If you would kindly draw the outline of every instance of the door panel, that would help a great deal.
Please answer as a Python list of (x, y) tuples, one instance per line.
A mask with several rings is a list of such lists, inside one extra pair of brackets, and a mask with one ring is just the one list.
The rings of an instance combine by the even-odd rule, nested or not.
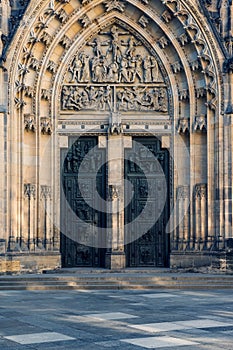
[[(164, 209), (161, 208), (162, 213), (157, 220), (155, 220), (156, 214), (160, 209), (161, 205), (159, 198), (164, 195), (163, 180), (165, 175), (167, 185), (169, 182), (169, 154), (167, 150), (161, 149), (161, 144), (159, 140), (155, 138), (134, 138), (133, 148), (125, 150), (125, 178), (132, 183), (134, 194), (131, 203), (125, 208), (125, 224), (132, 223), (130, 229), (132, 232), (132, 242), (126, 246), (127, 266), (132, 267), (145, 267), (156, 266), (160, 267), (167, 266), (168, 262), (169, 244), (169, 238), (165, 232), (166, 225), (169, 217), (169, 191), (168, 189)], [(133, 239), (134, 226), (133, 222), (141, 213), (147, 202), (149, 201), (145, 214), (141, 215), (139, 226), (143, 235), (134, 242)], [(150, 196), (147, 200), (149, 188), (147, 178), (150, 179), (149, 183), (154, 185), (150, 189)], [(148, 230), (143, 229), (148, 225), (152, 227)], [(155, 162), (155, 157), (159, 161)], [(140, 147), (141, 144), (146, 147)], [(162, 168), (163, 174), (160, 173)], [(147, 148), (150, 152), (146, 152)], [(130, 235), (129, 231), (126, 235)]]
[[(106, 216), (104, 213), (104, 207), (97, 210), (95, 191), (97, 190), (100, 195), (105, 199), (106, 191), (106, 168), (104, 164), (97, 172), (96, 165), (101, 159), (101, 163), (105, 164), (105, 151), (97, 148), (90, 157), (87, 153), (97, 145), (97, 138), (93, 137), (81, 137), (76, 140), (72, 138), (69, 139), (70, 145), (69, 150), (62, 150), (61, 159), (62, 169), (61, 184), (62, 188), (61, 195), (61, 224), (62, 230), (61, 239), (62, 267), (104, 267), (105, 253), (105, 249), (99, 248), (93, 248), (90, 243), (90, 237), (98, 237), (99, 241), (99, 246), (103, 246), (103, 238), (97, 228), (106, 227)], [(82, 172), (80, 172), (80, 166), (82, 162)], [(96, 246), (96, 242), (92, 246)]]

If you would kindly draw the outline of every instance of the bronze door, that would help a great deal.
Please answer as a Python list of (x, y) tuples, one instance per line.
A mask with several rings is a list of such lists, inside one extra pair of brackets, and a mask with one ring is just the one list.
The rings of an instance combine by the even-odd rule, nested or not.
[[(96, 199), (95, 190), (104, 200), (106, 192), (106, 178), (105, 151), (97, 149), (97, 138), (93, 137), (81, 137), (77, 139), (73, 138), (69, 138), (69, 150), (62, 150), (61, 155), (62, 174), (61, 179), (61, 241), (62, 267), (104, 267), (105, 261), (105, 248), (100, 248), (105, 246), (102, 235), (101, 228), (106, 227), (106, 217), (104, 208), (98, 208), (98, 203), (95, 203)], [(93, 150), (95, 146), (94, 152), (88, 157), (89, 151)], [(100, 163), (104, 164), (98, 169)], [(82, 169), (80, 167), (82, 162)]]
[[(131, 243), (126, 245), (127, 267), (161, 267), (168, 266), (169, 244), (169, 238), (165, 231), (167, 222), (169, 217), (169, 191), (168, 187), (169, 179), (169, 154), (167, 150), (161, 149), (161, 142), (155, 138), (144, 138), (134, 137), (133, 148), (125, 150), (125, 178), (130, 181), (133, 187), (133, 194), (131, 202), (125, 209), (125, 224), (133, 224), (127, 229), (132, 232), (127, 232), (127, 238), (132, 234)], [(134, 230), (135, 228), (133, 222), (141, 213), (147, 202), (148, 198), (148, 179), (153, 188), (150, 193), (150, 202), (148, 205), (147, 213), (141, 215), (137, 226), (141, 227), (142, 235), (137, 239), (133, 241)], [(161, 215), (158, 216), (158, 219), (154, 219), (157, 206), (161, 205), (160, 200), (160, 196), (164, 196), (164, 186), (168, 192), (166, 194), (165, 205), (161, 207)], [(145, 232), (143, 227), (152, 227)], [(125, 192), (125, 196), (130, 196), (130, 193)], [(146, 174), (142, 169), (146, 170)], [(128, 191), (132, 191), (132, 188)]]

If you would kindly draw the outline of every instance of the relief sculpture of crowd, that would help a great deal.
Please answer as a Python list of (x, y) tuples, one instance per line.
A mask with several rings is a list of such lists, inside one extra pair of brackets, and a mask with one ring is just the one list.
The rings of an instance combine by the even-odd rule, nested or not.
[(168, 106), (167, 90), (162, 77), (157, 60), (143, 45), (140, 41), (133, 36), (127, 31), (113, 24), (107, 31), (101, 31), (97, 37), (87, 42), (85, 49), (74, 56), (66, 76), (66, 83), (63, 87), (62, 92), (62, 110), (89, 110), (110, 111), (114, 110), (125, 111), (157, 111), (165, 113), (168, 111)]

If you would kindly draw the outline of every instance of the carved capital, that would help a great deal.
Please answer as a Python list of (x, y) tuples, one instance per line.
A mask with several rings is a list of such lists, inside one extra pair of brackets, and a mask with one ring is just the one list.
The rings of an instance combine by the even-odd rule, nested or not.
[(83, 27), (84, 28), (88, 27), (92, 22), (86, 14), (83, 15), (83, 16), (79, 18), (79, 20)]
[(62, 39), (61, 39), (59, 43), (60, 43), (63, 48), (67, 49), (72, 43), (71, 39), (65, 35), (64, 35)]
[(46, 199), (51, 198), (51, 187), (46, 185), (41, 185), (41, 198), (42, 198)]
[(24, 117), (24, 127), (27, 132), (32, 131), (30, 132), (35, 132), (36, 130), (35, 119), (34, 115), (29, 114), (25, 114)]
[(194, 131), (198, 131), (205, 132), (207, 131), (207, 120), (206, 116), (202, 114), (203, 115), (197, 116), (196, 115), (194, 125), (193, 127)]
[(109, 133), (112, 135), (118, 135), (122, 133), (123, 131), (123, 127), (121, 121), (121, 115), (120, 113), (116, 113), (112, 112), (111, 115), (109, 125)]
[(34, 199), (35, 199), (36, 195), (36, 186), (32, 184), (24, 184), (24, 193), (25, 197), (29, 199), (29, 200)]
[(140, 27), (146, 28), (148, 26), (149, 22), (149, 18), (146, 16), (144, 15), (140, 17), (138, 21), (138, 23), (142, 26)]
[(51, 97), (51, 91), (47, 89), (42, 89), (41, 92), (41, 98), (45, 100), (49, 101)]
[(189, 119), (185, 118), (181, 118), (178, 120), (178, 124), (177, 129), (178, 133), (182, 134), (186, 134), (190, 132), (190, 124)]
[(195, 60), (190, 62), (190, 66), (193, 72), (194, 71), (195, 71), (199, 69), (200, 68), (200, 64), (199, 59), (197, 59)]
[(41, 133), (44, 134), (51, 135), (52, 132), (51, 119), (47, 117), (42, 117), (40, 118), (41, 124), (40, 123), (41, 127)]
[(194, 198), (200, 198), (198, 199), (207, 198), (207, 184), (196, 184), (194, 187)]
[(64, 23), (68, 17), (68, 16), (65, 10), (63, 9), (62, 9), (58, 12), (56, 12), (56, 16), (61, 23)]
[(57, 68), (57, 64), (54, 62), (50, 60), (48, 63), (47, 68), (47, 70), (51, 72), (51, 73), (55, 73), (55, 72)]
[(177, 61), (175, 62), (171, 65), (174, 73), (176, 74), (180, 72), (183, 68), (183, 67), (180, 61)]
[(40, 37), (40, 41), (46, 45), (47, 46), (51, 43), (52, 39), (51, 35), (45, 31), (44, 31)]
[(36, 71), (38, 70), (40, 65), (40, 61), (38, 60), (34, 57), (32, 57), (29, 64), (29, 67)]
[(28, 97), (33, 98), (34, 96), (34, 91), (33, 87), (29, 86), (25, 86), (25, 96)]
[(189, 90), (187, 89), (183, 89), (179, 91), (179, 97), (180, 101), (185, 100), (189, 98)]
[(190, 187), (188, 186), (179, 186), (177, 189), (177, 198), (180, 199), (188, 199), (190, 195)]
[(169, 23), (172, 19), (172, 14), (169, 10), (165, 10), (162, 14), (161, 16), (166, 23)]
[(159, 44), (161, 48), (163, 48), (164, 49), (167, 45), (168, 47), (169, 41), (169, 40), (166, 36), (162, 36), (158, 41)]
[(184, 46), (189, 43), (189, 38), (187, 34), (185, 33), (184, 33), (180, 35), (178, 39), (180, 42), (182, 46)]

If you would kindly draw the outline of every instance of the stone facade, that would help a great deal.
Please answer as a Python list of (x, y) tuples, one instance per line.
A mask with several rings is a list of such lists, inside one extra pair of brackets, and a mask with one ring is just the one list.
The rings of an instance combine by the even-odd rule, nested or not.
[[(132, 149), (135, 138), (157, 138), (161, 146), (148, 145), (160, 165), (156, 168), (148, 159), (152, 156), (144, 151), (139, 164), (149, 168), (149, 179), (160, 168), (165, 169), (163, 149), (169, 152), (168, 170), (166, 176), (167, 192), (164, 219), (160, 220), (163, 230), (156, 222), (157, 206), (149, 215), (155, 225), (154, 233), (156, 240), (145, 235), (143, 250), (138, 243), (129, 253), (135, 260), (135, 254), (142, 254), (141, 262), (149, 266), (150, 252), (146, 247), (150, 243), (158, 257), (154, 266), (165, 266), (189, 268), (206, 266), (224, 269), (232, 268), (232, 213), (233, 95), (233, 1), (175, 0), (67, 0), (14, 1), (2, 0), (1, 5), (0, 126), (1, 159), (0, 164), (0, 268), (1, 272), (36, 271), (59, 267), (64, 249), (60, 232), (70, 229), (62, 227), (64, 219), (61, 189), (63, 172), (67, 174), (67, 194), (69, 190), (69, 176), (79, 172), (81, 160), (88, 154), (90, 143), (74, 150), (74, 138), (84, 137), (97, 139), (97, 148), (104, 151), (108, 164), (105, 174), (106, 197), (104, 204), (107, 216), (105, 244), (88, 239), (77, 242), (83, 246), (106, 249), (104, 266), (114, 269), (128, 267), (126, 244), (132, 243), (132, 230), (126, 232), (126, 192), (124, 184), (125, 165), (124, 156), (127, 149)], [(99, 216), (90, 216), (79, 199), (79, 218), (92, 223), (91, 229), (98, 233)], [(94, 171), (99, 158), (97, 153), (88, 158), (86, 172)], [(149, 196), (140, 177), (138, 201)], [(138, 171), (131, 158), (128, 162), (132, 180)], [(74, 220), (73, 230), (86, 232), (82, 225)], [(85, 263), (90, 255), (86, 248), (80, 253)], [(166, 259), (160, 262), (161, 248), (166, 250)], [(158, 186), (153, 200), (162, 195)], [(140, 235), (135, 233), (137, 239), (148, 231), (143, 227)], [(72, 202), (78, 201), (77, 193)]]

